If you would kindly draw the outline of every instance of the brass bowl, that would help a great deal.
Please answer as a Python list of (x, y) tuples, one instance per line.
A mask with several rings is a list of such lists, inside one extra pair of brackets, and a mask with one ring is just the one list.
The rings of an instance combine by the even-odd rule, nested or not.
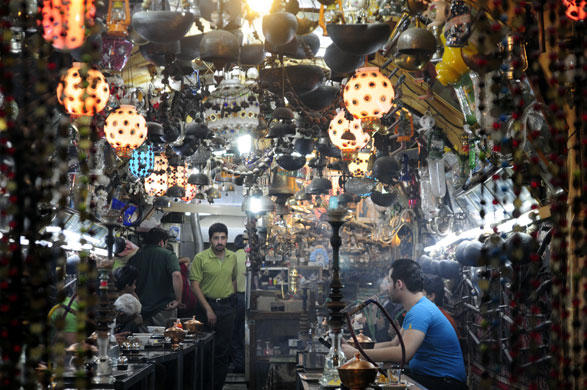
[(338, 371), (342, 384), (351, 390), (358, 390), (365, 389), (376, 380), (377, 373), (377, 369), (372, 363), (362, 360), (357, 352), (354, 359), (350, 361), (338, 368)]
[(204, 328), (204, 324), (201, 322), (195, 319), (195, 315), (193, 318), (189, 320), (184, 321), (184, 327), (188, 332), (189, 333), (196, 334), (202, 332)]

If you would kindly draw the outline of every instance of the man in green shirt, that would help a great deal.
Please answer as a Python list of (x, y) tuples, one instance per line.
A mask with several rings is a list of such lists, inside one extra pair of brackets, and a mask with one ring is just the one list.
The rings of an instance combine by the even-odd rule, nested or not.
[(209, 237), (210, 247), (195, 256), (190, 269), (190, 286), (196, 296), (198, 303), (196, 310), (196, 318), (205, 323), (208, 329), (215, 332), (214, 389), (222, 390), (228, 368), (232, 335), (235, 317), (236, 298), (235, 294), (237, 274), (237, 261), (235, 253), (226, 249), (228, 230), (225, 224), (216, 223), (209, 226)]
[(169, 320), (177, 317), (177, 309), (181, 304), (182, 300), (183, 284), (178, 260), (176, 254), (164, 248), (170, 235), (164, 230), (159, 228), (152, 228), (145, 236), (145, 247), (137, 252), (127, 263), (137, 268), (139, 273), (136, 285), (136, 292), (142, 305), (141, 315), (146, 326), (168, 326)]

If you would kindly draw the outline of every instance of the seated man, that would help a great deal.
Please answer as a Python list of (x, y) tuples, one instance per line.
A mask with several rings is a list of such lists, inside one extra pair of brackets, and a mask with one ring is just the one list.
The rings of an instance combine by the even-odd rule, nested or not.
[[(423, 295), (423, 278), (421, 268), (415, 261), (407, 259), (400, 259), (393, 262), (389, 276), (391, 284), (389, 290), (390, 297), (393, 302), (402, 304), (407, 312), (401, 331), (405, 347), (406, 360), (409, 364), (408, 375), (429, 389), (434, 390), (466, 390), (466, 375), (462, 353), (457, 337), (450, 323), (438, 308)], [(402, 351), (397, 336), (393, 341), (376, 344), (374, 349), (366, 350), (369, 357), (376, 361), (384, 362), (388, 361), (398, 363), (402, 361)], [(341, 346), (347, 358), (353, 357), (357, 350), (346, 343)]]
[(444, 310), (443, 306), (444, 298), (444, 284), (442, 279), (440, 276), (428, 274), (424, 274), (424, 293), (428, 299), (436, 304), (439, 309), (443, 314), (448, 319), (456, 333), (458, 338), (459, 336), (458, 327), (457, 329), (456, 323), (452, 316), (448, 312)]

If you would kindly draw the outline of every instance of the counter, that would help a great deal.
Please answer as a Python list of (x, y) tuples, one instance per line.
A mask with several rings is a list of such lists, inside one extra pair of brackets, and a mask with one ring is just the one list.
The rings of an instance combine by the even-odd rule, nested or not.
[[(296, 390), (319, 390), (323, 389), (334, 390), (341, 390), (341, 387), (322, 387), (318, 382), (322, 375), (322, 371), (299, 371), (297, 377)], [(404, 374), (402, 376), (402, 381), (404, 380), (411, 384), (406, 390), (429, 390), (408, 376)], [(367, 388), (370, 390), (372, 389), (375, 390), (383, 389), (383, 387), (374, 387), (376, 386)]]

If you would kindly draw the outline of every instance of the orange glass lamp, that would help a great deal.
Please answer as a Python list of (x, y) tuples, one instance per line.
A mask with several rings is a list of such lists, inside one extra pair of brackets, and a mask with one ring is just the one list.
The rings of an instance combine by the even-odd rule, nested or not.
[(370, 140), (369, 134), (363, 132), (361, 121), (358, 119), (353, 119), (352, 121), (348, 121), (345, 117), (345, 111), (341, 110), (331, 121), (329, 127), (328, 132), (331, 142), (343, 152), (343, 159), (347, 160), (351, 159), (352, 153), (365, 147)]
[(348, 166), (349, 171), (353, 177), (363, 177), (367, 174), (368, 168), (369, 159), (371, 155), (370, 153), (357, 153), (352, 159)]
[(93, 0), (44, 0), (41, 12), (42, 16), (43, 38), (52, 44), (56, 49), (63, 50), (71, 50), (81, 47), (84, 42), (86, 25), (90, 26), (93, 25), (96, 12), (96, 8)]
[(574, 21), (581, 21), (587, 19), (587, 0), (563, 0), (563, 4), (566, 8), (566, 16), (570, 19)]
[[(360, 67), (344, 87), (343, 98), (346, 108), (355, 118), (360, 119), (364, 122), (372, 122), (379, 119), (391, 109), (395, 95), (394, 88), (391, 81), (386, 76), (381, 73), (377, 67)], [(367, 130), (364, 124), (362, 129)]]
[(182, 197), (182, 201), (189, 202), (194, 199), (197, 193), (197, 186), (188, 183), (184, 188), (185, 190), (185, 195), (186, 196)]
[(144, 143), (147, 137), (148, 130), (145, 118), (137, 112), (135, 107), (130, 105), (122, 105), (107, 117), (104, 129), (107, 140), (112, 147), (116, 149), (118, 157), (130, 157), (133, 150), (136, 149)]
[(145, 179), (144, 186), (145, 184), (145, 190), (149, 195), (154, 196), (162, 196), (166, 194), (168, 187), (167, 173), (154, 173), (153, 173)]
[(188, 182), (188, 168), (186, 163), (185, 165), (173, 166), (169, 166), (168, 173), (169, 171), (168, 178), (168, 183), (169, 187), (176, 186), (182, 187), (182, 188), (186, 189)]
[(97, 70), (93, 69), (84, 70), (81, 63), (74, 63), (72, 67), (62, 76), (57, 88), (57, 96), (58, 100), (70, 115), (83, 116), (91, 116), (103, 110), (107, 103), (110, 95), (109, 87), (102, 73)]
[(131, 16), (129, 2), (128, 0), (109, 0), (107, 19), (107, 35), (123, 38), (129, 36), (128, 28), (131, 22)]

